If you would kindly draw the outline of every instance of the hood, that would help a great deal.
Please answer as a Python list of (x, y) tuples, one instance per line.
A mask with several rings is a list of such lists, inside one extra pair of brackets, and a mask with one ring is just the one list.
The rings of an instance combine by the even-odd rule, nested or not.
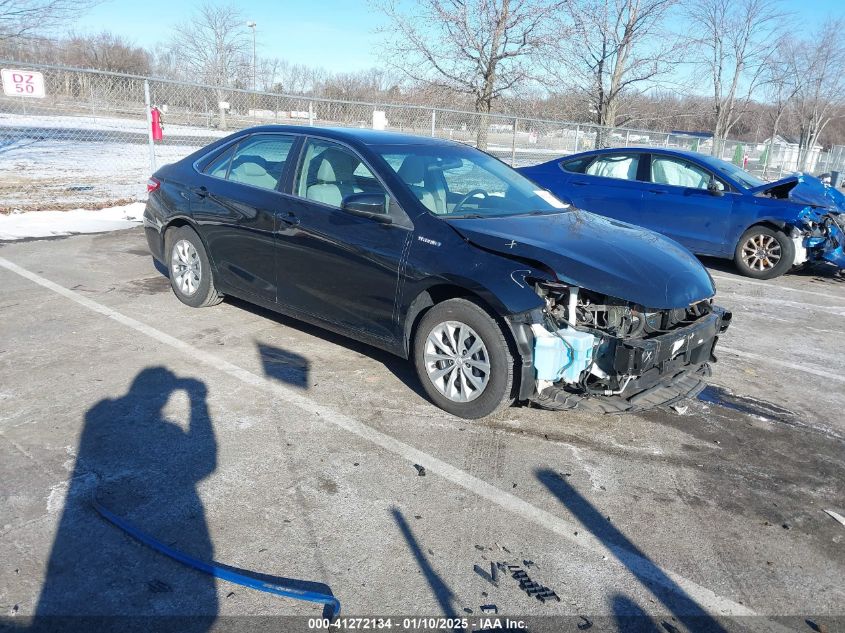
[(466, 219), (444, 219), (467, 240), (483, 248), (511, 257), (517, 257), (541, 263), (554, 271), (560, 281), (651, 308), (680, 308), (713, 296), (715, 289), (711, 278), (701, 263), (687, 250), (675, 242), (654, 232), (579, 210), (545, 215)]
[(752, 195), (760, 195), (773, 194), (779, 198), (785, 198), (794, 203), (803, 205), (826, 208), (838, 212), (845, 212), (845, 197), (834, 189), (827, 186), (818, 179), (807, 174), (795, 174), (772, 183), (768, 183), (749, 190)]

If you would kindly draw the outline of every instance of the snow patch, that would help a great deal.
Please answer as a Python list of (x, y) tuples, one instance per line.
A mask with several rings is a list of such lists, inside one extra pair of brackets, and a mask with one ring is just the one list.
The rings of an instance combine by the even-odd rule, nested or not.
[(0, 240), (15, 240), (29, 238), (40, 238), (85, 233), (103, 232), (131, 228), (140, 224), (145, 205), (141, 202), (134, 202), (129, 204), (96, 210), (77, 209), (69, 211), (35, 211), (5, 215), (0, 215)]

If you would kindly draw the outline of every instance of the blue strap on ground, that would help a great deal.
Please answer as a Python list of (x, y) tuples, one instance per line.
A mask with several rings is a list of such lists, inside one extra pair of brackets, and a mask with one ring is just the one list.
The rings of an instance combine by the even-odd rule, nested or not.
[(215, 577), (236, 584), (276, 595), (325, 605), (324, 616), (331, 620), (339, 616), (341, 605), (337, 598), (330, 594), (315, 592), (292, 586), (294, 584), (315, 584), (300, 581), (271, 577), (277, 581), (289, 582), (289, 585), (258, 578), (258, 574), (233, 568), (214, 562), (201, 561), (172, 548), (143, 532), (122, 518), (116, 515), (102, 505), (94, 498), (92, 502), (94, 508), (102, 517), (118, 527), (142, 543), (163, 554), (186, 565)]

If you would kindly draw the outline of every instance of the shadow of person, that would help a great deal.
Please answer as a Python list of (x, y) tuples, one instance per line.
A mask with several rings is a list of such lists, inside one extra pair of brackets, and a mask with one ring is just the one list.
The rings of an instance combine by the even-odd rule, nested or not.
[[(213, 623), (219, 608), (214, 578), (180, 565), (137, 542), (101, 518), (90, 504), (94, 494), (105, 507), (168, 545), (204, 560), (213, 560), (213, 548), (197, 486), (216, 469), (216, 443), (207, 407), (205, 384), (192, 378), (180, 378), (164, 367), (151, 367), (139, 372), (125, 396), (100, 401), (87, 412), (79, 440), (76, 461), (46, 569), (46, 575), (32, 623), (35, 630), (150, 630), (206, 631)], [(177, 411), (181, 400), (188, 413), (165, 418), (165, 407)]]

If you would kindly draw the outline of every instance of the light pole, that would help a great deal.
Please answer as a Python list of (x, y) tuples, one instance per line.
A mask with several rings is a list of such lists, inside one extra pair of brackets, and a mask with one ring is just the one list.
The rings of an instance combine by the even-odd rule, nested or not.
[(252, 69), (253, 81), (253, 91), (257, 91), (256, 78), (256, 29), (257, 23), (254, 21), (249, 21), (245, 24), (248, 28), (252, 29), (253, 41)]

